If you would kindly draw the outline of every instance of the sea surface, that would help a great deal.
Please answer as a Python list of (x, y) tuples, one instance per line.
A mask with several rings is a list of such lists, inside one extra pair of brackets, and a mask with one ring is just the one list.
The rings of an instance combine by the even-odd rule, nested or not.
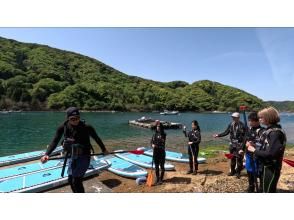
[[(107, 148), (116, 149), (123, 149), (121, 148), (131, 149), (142, 146), (148, 146), (153, 133), (152, 130), (129, 125), (127, 120), (134, 120), (144, 116), (156, 119), (181, 123), (187, 126), (187, 129), (191, 129), (191, 121), (196, 120), (199, 122), (202, 138), (201, 146), (218, 145), (226, 145), (229, 137), (221, 139), (213, 139), (212, 134), (223, 132), (231, 120), (230, 114), (226, 113), (200, 113), (188, 112), (177, 115), (160, 115), (159, 113), (141, 112), (82, 112), (80, 117), (96, 129), (98, 135), (105, 144)], [(47, 145), (51, 142), (57, 128), (65, 119), (65, 112), (10, 112), (12, 113), (0, 113), (0, 156), (10, 155), (37, 150), (45, 150)], [(184, 151), (187, 141), (180, 128), (175, 130), (166, 130), (167, 136), (167, 148), (176, 149), (180, 151)], [(294, 143), (294, 114), (288, 113), (281, 113), (281, 126), (285, 129), (289, 143)]]

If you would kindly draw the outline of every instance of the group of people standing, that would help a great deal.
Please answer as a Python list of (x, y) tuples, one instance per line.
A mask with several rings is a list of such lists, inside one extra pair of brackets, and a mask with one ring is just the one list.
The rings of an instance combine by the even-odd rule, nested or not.
[[(261, 110), (257, 113), (253, 112), (248, 115), (249, 125), (248, 129), (240, 120), (240, 114), (236, 112), (232, 114), (232, 121), (224, 132), (213, 136), (216, 138), (225, 136), (230, 134), (230, 145), (229, 149), (232, 156), (229, 176), (235, 175), (239, 179), (243, 166), (243, 158), (246, 157), (246, 167), (248, 174), (248, 181), (249, 183), (248, 192), (276, 192), (277, 183), (279, 179), (286, 142), (286, 136), (280, 125), (278, 124), (280, 120), (278, 111), (272, 107)], [(64, 136), (63, 145), (66, 151), (70, 151), (70, 149), (75, 149), (74, 154), (69, 163), (68, 176), (69, 183), (73, 191), (78, 193), (85, 192), (82, 182), (85, 173), (89, 166), (92, 147), (90, 140), (91, 136), (100, 147), (102, 151), (105, 155), (109, 153), (93, 127), (80, 120), (80, 115), (79, 110), (75, 107), (70, 107), (67, 111), (67, 116), (66, 121), (61, 124), (57, 130), (55, 135), (45, 154), (41, 159), (44, 164), (49, 158), (49, 156), (57, 146), (63, 135)], [(156, 180), (155, 185), (162, 184), (164, 177), (165, 169), (164, 167), (166, 154), (165, 150), (166, 136), (162, 123), (156, 120), (156, 128), (151, 140), (151, 146), (153, 149), (153, 161), (155, 165)], [(187, 131), (184, 125), (183, 132), (187, 140), (189, 159), (189, 167), (187, 174), (197, 175), (198, 167), (198, 161), (199, 145), (201, 141), (201, 133), (199, 125), (197, 121), (193, 120), (191, 124), (191, 131)], [(260, 123), (266, 126), (266, 128), (261, 127)]]
[[(228, 126), (225, 132), (213, 135), (216, 138), (225, 136), (230, 134), (230, 145), (229, 150), (232, 155), (229, 176), (237, 175), (235, 176), (240, 179), (240, 174), (243, 167), (243, 159), (245, 159), (245, 166), (248, 176), (248, 192), (269, 192), (271, 193), (276, 192), (278, 181), (281, 173), (283, 157), (286, 145), (286, 135), (279, 123), (280, 119), (278, 111), (272, 107), (262, 109), (258, 112), (252, 112), (248, 115), (249, 127), (247, 128), (240, 120), (240, 114), (236, 112), (232, 114), (232, 121)], [(266, 127), (262, 127), (260, 124), (264, 125)]]

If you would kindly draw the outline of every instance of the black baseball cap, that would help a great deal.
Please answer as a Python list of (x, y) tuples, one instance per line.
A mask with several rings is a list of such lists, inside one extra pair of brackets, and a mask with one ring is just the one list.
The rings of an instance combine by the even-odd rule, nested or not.
[(76, 107), (70, 107), (66, 110), (67, 118), (69, 118), (71, 116), (80, 116), (79, 109)]

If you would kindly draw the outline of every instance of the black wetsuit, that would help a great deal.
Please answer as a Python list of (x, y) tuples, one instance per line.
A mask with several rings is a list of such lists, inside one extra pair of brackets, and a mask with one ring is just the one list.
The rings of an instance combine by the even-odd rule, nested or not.
[[(197, 130), (188, 131), (190, 132), (183, 131), (186, 137), (188, 137), (189, 142), (193, 142), (192, 144), (188, 146), (188, 150), (189, 160), (190, 171), (188, 172), (193, 172), (193, 166), (196, 173), (198, 169), (198, 159), (197, 161), (199, 150), (199, 145), (201, 141), (201, 135), (200, 131), (196, 129)], [(193, 159), (194, 161), (194, 166), (193, 163)]]
[[(166, 134), (164, 133), (156, 132), (153, 136), (151, 140), (151, 145), (154, 144), (155, 146), (153, 149), (153, 160), (155, 164), (156, 176), (156, 182), (164, 181), (163, 180), (165, 169), (164, 167), (166, 154), (165, 151)], [(159, 174), (159, 165), (161, 169), (161, 173), (159, 177)]]
[(79, 123), (77, 126), (72, 126), (66, 121), (59, 126), (53, 139), (46, 152), (46, 155), (50, 155), (54, 151), (63, 135), (64, 135), (64, 139), (63, 144), (68, 139), (72, 139), (68, 151), (70, 151), (70, 149), (74, 149), (74, 155), (71, 155), (71, 158), (69, 162), (68, 175), (68, 180), (73, 192), (81, 193), (84, 192), (84, 188), (82, 182), (83, 177), (89, 166), (90, 162), (90, 157), (92, 146), (90, 142), (90, 137), (92, 137), (100, 147), (103, 153), (106, 149), (105, 146), (97, 134), (92, 126), (88, 125), (81, 121)]
[(261, 148), (255, 150), (254, 154), (258, 159), (262, 161), (262, 172), (261, 176), (262, 180), (262, 192), (267, 192), (272, 193), (276, 192), (278, 180), (279, 180), (280, 174), (282, 168), (282, 164), (283, 158), (286, 142), (286, 136), (284, 132), (281, 128), (281, 126), (276, 124), (268, 127), (263, 134), (263, 144)]
[[(248, 192), (255, 192), (253, 191), (259, 192), (260, 190), (260, 186), (258, 183), (257, 178), (261, 179), (260, 178), (260, 171), (261, 163), (258, 159), (258, 158), (253, 155), (253, 153), (247, 151), (246, 154), (246, 164), (245, 166), (247, 170), (249, 187), (248, 185)], [(260, 126), (255, 127), (251, 127), (248, 131), (246, 139), (251, 142), (257, 147), (255, 148), (260, 148), (261, 144), (261, 139), (262, 135), (265, 130), (265, 128), (264, 128), (259, 125)], [(262, 184), (261, 180), (259, 184)]]
[[(222, 137), (227, 135), (230, 134), (230, 139), (231, 141), (229, 149), (231, 154), (233, 154), (233, 156), (231, 160), (231, 175), (235, 174), (236, 172), (239, 176), (243, 166), (243, 154), (239, 154), (240, 149), (241, 150), (245, 151), (245, 137), (246, 131), (245, 127), (243, 123), (239, 121), (238, 123), (233, 122), (229, 124), (226, 130), (222, 133), (218, 134), (218, 137)], [(237, 169), (235, 169), (236, 165), (236, 161), (237, 163)]]

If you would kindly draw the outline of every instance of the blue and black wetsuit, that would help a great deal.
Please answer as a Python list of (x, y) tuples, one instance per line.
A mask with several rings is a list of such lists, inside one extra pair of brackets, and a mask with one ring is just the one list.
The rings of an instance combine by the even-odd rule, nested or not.
[[(259, 192), (260, 190), (260, 185), (258, 185), (257, 178), (260, 178), (261, 170), (261, 163), (258, 159), (258, 158), (253, 155), (253, 153), (247, 151), (246, 154), (246, 163), (245, 167), (247, 171), (248, 177), (248, 181), (249, 185), (248, 188), (248, 192), (255, 192), (253, 191)], [(259, 125), (260, 126), (255, 127), (251, 127), (248, 131), (246, 139), (251, 142), (257, 147), (255, 148), (260, 148), (262, 135), (265, 130), (265, 128), (264, 128)], [(261, 180), (260, 183), (261, 185)]]
[(81, 193), (84, 192), (84, 188), (82, 182), (83, 177), (89, 166), (90, 162), (90, 157), (92, 146), (90, 142), (90, 137), (92, 137), (100, 147), (103, 153), (106, 149), (105, 146), (97, 134), (92, 126), (88, 125), (81, 121), (79, 123), (77, 126), (72, 126), (67, 120), (59, 126), (53, 139), (46, 152), (46, 155), (50, 155), (54, 150), (57, 146), (63, 135), (64, 135), (64, 139), (63, 143), (65, 143), (68, 138), (71, 142), (68, 150), (74, 152), (69, 161), (68, 175), (68, 179), (71, 186), (73, 192)]

